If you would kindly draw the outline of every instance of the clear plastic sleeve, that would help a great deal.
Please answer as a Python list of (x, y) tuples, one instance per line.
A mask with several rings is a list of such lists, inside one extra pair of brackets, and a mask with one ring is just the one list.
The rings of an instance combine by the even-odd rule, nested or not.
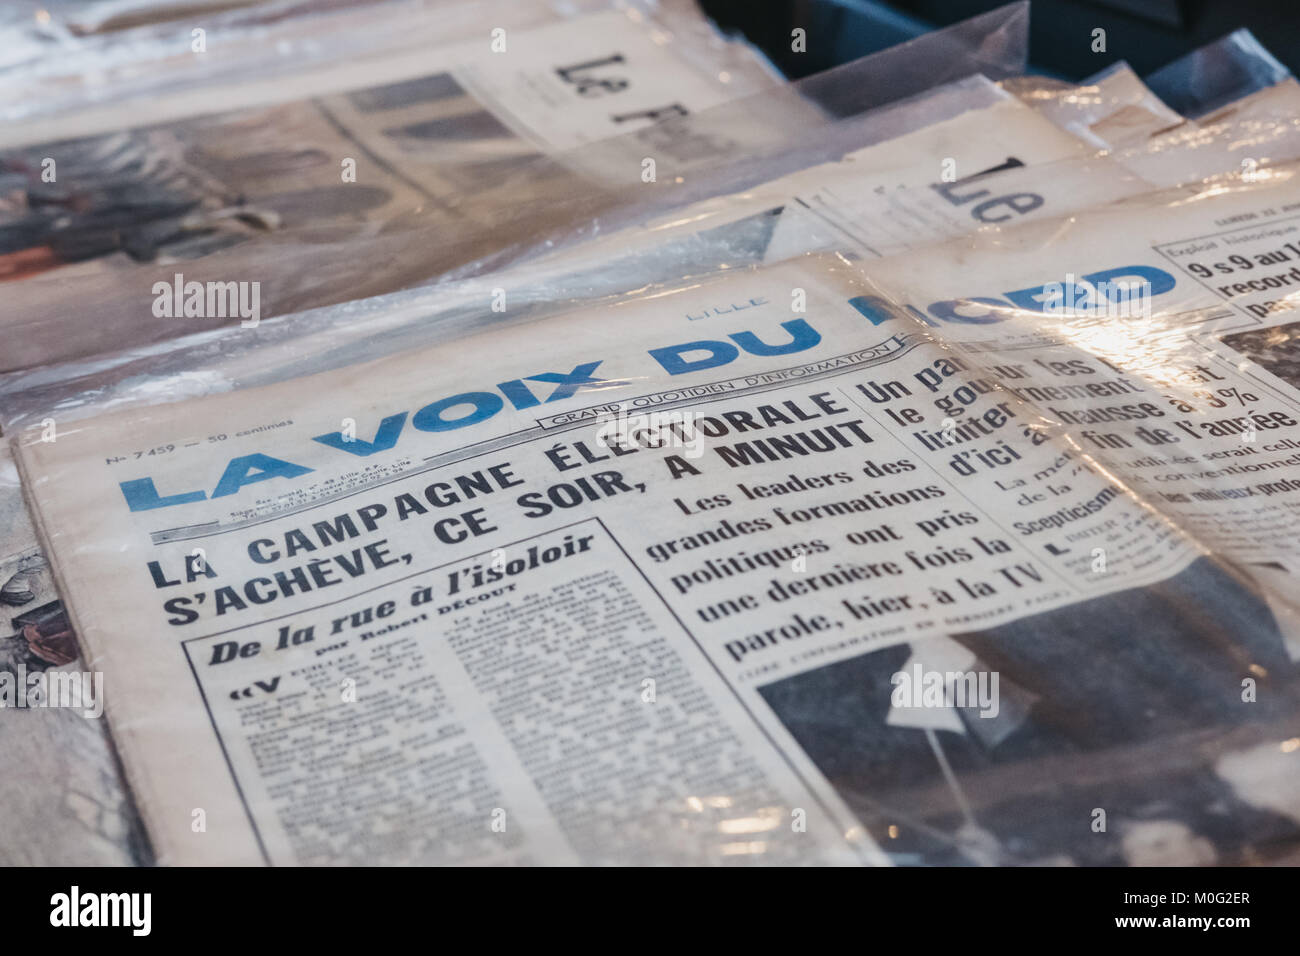
[(1201, 48), (1151, 74), (1147, 79), (1148, 86), (1169, 106), (1192, 120), (1215, 111), (1233, 101), (1241, 99), (1291, 77), (1290, 71), (1273, 56), (1248, 29), (1241, 29)]

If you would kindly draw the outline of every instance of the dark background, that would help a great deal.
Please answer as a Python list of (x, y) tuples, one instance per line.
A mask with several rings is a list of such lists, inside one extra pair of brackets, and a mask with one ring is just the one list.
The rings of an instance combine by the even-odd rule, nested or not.
[[(1245, 26), (1294, 74), (1300, 74), (1300, 0), (1032, 0), (1030, 59), (1034, 71), (1078, 81), (1117, 61), (1125, 60), (1143, 76), (1193, 49)], [(798, 78), (915, 37), (920, 33), (1002, 6), (1005, 0), (715, 0), (700, 0), (702, 7), (725, 29), (738, 31), (763, 50), (790, 78)], [(808, 33), (808, 52), (796, 55), (790, 51), (790, 30), (802, 26)], [(1106, 29), (1107, 53), (1091, 52), (1093, 29)]]

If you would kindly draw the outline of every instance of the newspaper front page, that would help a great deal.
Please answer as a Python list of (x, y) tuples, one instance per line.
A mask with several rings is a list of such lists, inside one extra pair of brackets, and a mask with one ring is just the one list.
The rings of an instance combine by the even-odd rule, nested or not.
[[(619, 304), (257, 389), (24, 432), (17, 458), (91, 666), (106, 673), (108, 715), (160, 860), (179, 863), (514, 862), (1140, 862), (1160, 848), (1227, 861), (1296, 835), (1294, 806), (1278, 793), (1273, 740), (1293, 709), (1293, 667), (1262, 594), (1013, 392), (984, 386), (976, 364), (920, 322), (888, 314), (852, 262), (822, 255), (637, 296)], [(1231, 707), (1252, 664), (1280, 689), (1251, 710)], [(1147, 604), (1186, 609), (1133, 646), (1129, 629)], [(935, 673), (970, 677), (932, 707), (921, 700)], [(1094, 839), (1088, 815), (1103, 805), (1120, 817), (1109, 838)], [(1208, 809), (1244, 805), (1246, 825), (1225, 833)], [(1109, 653), (1150, 654), (1120, 686)], [(1131, 373), (1095, 360), (1088, 372), (1115, 385)]]

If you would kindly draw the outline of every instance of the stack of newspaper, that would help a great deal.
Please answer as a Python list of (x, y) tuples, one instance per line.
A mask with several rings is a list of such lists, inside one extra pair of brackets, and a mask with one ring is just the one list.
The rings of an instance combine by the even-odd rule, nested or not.
[[(1023, 75), (1028, 5), (1014, 5), (793, 85), (686, 3), (395, 3), (217, 4), (203, 16), (172, 8), (163, 22), (63, 37), (96, 71), (95, 84), (34, 52), (48, 100), (24, 103), (0, 149), (0, 429), (0, 859), (28, 863), (1041, 864), (1241, 864), (1300, 859), (1300, 95), (1300, 87), (1247, 33), (1234, 34), (1143, 81), (1121, 63), (1078, 85)], [(1191, 91), (1173, 110), (1151, 88)], [(0, 63), (0, 87), (30, 83)]]

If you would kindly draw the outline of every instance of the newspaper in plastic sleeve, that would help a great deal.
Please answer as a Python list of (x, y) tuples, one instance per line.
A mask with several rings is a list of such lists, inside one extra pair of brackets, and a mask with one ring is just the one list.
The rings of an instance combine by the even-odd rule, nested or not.
[[(919, 250), (866, 268), (900, 293), (876, 315), (886, 330), (893, 320), (924, 325), (974, 358), (980, 380), (1034, 406), (1044, 425), (1067, 432), (1080, 451), (1095, 457), (1215, 552), (1241, 561), (1297, 563), (1300, 485), (1290, 477), (1300, 460), (1300, 393), (1287, 363), (1255, 364), (1248, 356), (1266, 340), (1288, 337), (1258, 330), (1291, 323), (1300, 287), (1300, 198), (1294, 165), (1276, 168), (1253, 183), (1193, 187), (1136, 198), (1065, 220), (1025, 224), (973, 239)], [(957, 401), (952, 420), (964, 421)], [(1236, 342), (1245, 354), (1223, 347)]]
[[(835, 257), (812, 257), (630, 298), (620, 304), (268, 387), (73, 422), (53, 436), (24, 432), (18, 456), (80, 634), (109, 681), (108, 713), (148, 827), (163, 862), (969, 862), (1135, 860), (1166, 826), (1191, 827), (1190, 852), (1228, 857), (1296, 835), (1296, 820), (1274, 809), (1229, 834), (1202, 831), (1207, 790), (1187, 790), (1177, 773), (1259, 803), (1255, 754), (1293, 711), (1273, 697), (1255, 711), (1228, 714), (1222, 690), (1190, 709), (1150, 667), (1131, 677), (1154, 694), (1098, 723), (1064, 705), (1106, 686), (1105, 662), (1079, 633), (1044, 658), (1031, 639), (1043, 625), (1109, 621), (1101, 642), (1118, 641), (1135, 604), (1180, 599), (1196, 619), (1235, 634), (1178, 671), (1199, 688), (1241, 663), (1232, 647), (1263, 640), (1270, 681), (1292, 694), (1259, 594), (1012, 398), (972, 381), (970, 364), (919, 326), (884, 328), (855, 267)], [(1116, 804), (1113, 836), (1095, 841), (1086, 814), (1104, 790), (1133, 785), (1112, 748), (1136, 738), (1133, 754), (1229, 726), (1231, 765), (1149, 766), (1141, 801)], [(946, 420), (965, 405), (980, 427), (955, 459)], [(932, 673), (969, 675), (960, 695), (924, 704)], [(1170, 823), (1157, 812), (1173, 798), (1189, 815)], [(1038, 800), (1027, 831), (1023, 800)]]
[[(57, 140), (10, 150), (0, 161), (10, 195), (0, 206), (0, 279), (27, 278), (61, 267), (64, 277), (145, 262), (190, 260), (260, 236), (351, 224), (357, 234), (393, 226), (398, 217), (435, 217), (452, 223), (481, 222), (500, 209), (502, 196), (477, 192), (510, 167), (525, 168), (545, 154), (559, 153), (576, 161), (581, 143), (644, 127), (668, 115), (687, 115), (777, 83), (753, 62), (748, 68), (733, 55), (721, 77), (683, 59), (670, 33), (621, 12), (611, 11), (508, 34), (496, 51), (485, 38), (332, 70), (326, 82), (303, 90), (304, 99), (231, 112), (229, 90), (208, 91), (202, 116), (143, 127), (139, 110), (104, 110), (98, 119), (114, 132), (76, 138), (63, 126)], [(552, 188), (577, 182), (555, 171), (547, 181)], [(284, 83), (263, 81), (257, 89), (283, 95)]]

